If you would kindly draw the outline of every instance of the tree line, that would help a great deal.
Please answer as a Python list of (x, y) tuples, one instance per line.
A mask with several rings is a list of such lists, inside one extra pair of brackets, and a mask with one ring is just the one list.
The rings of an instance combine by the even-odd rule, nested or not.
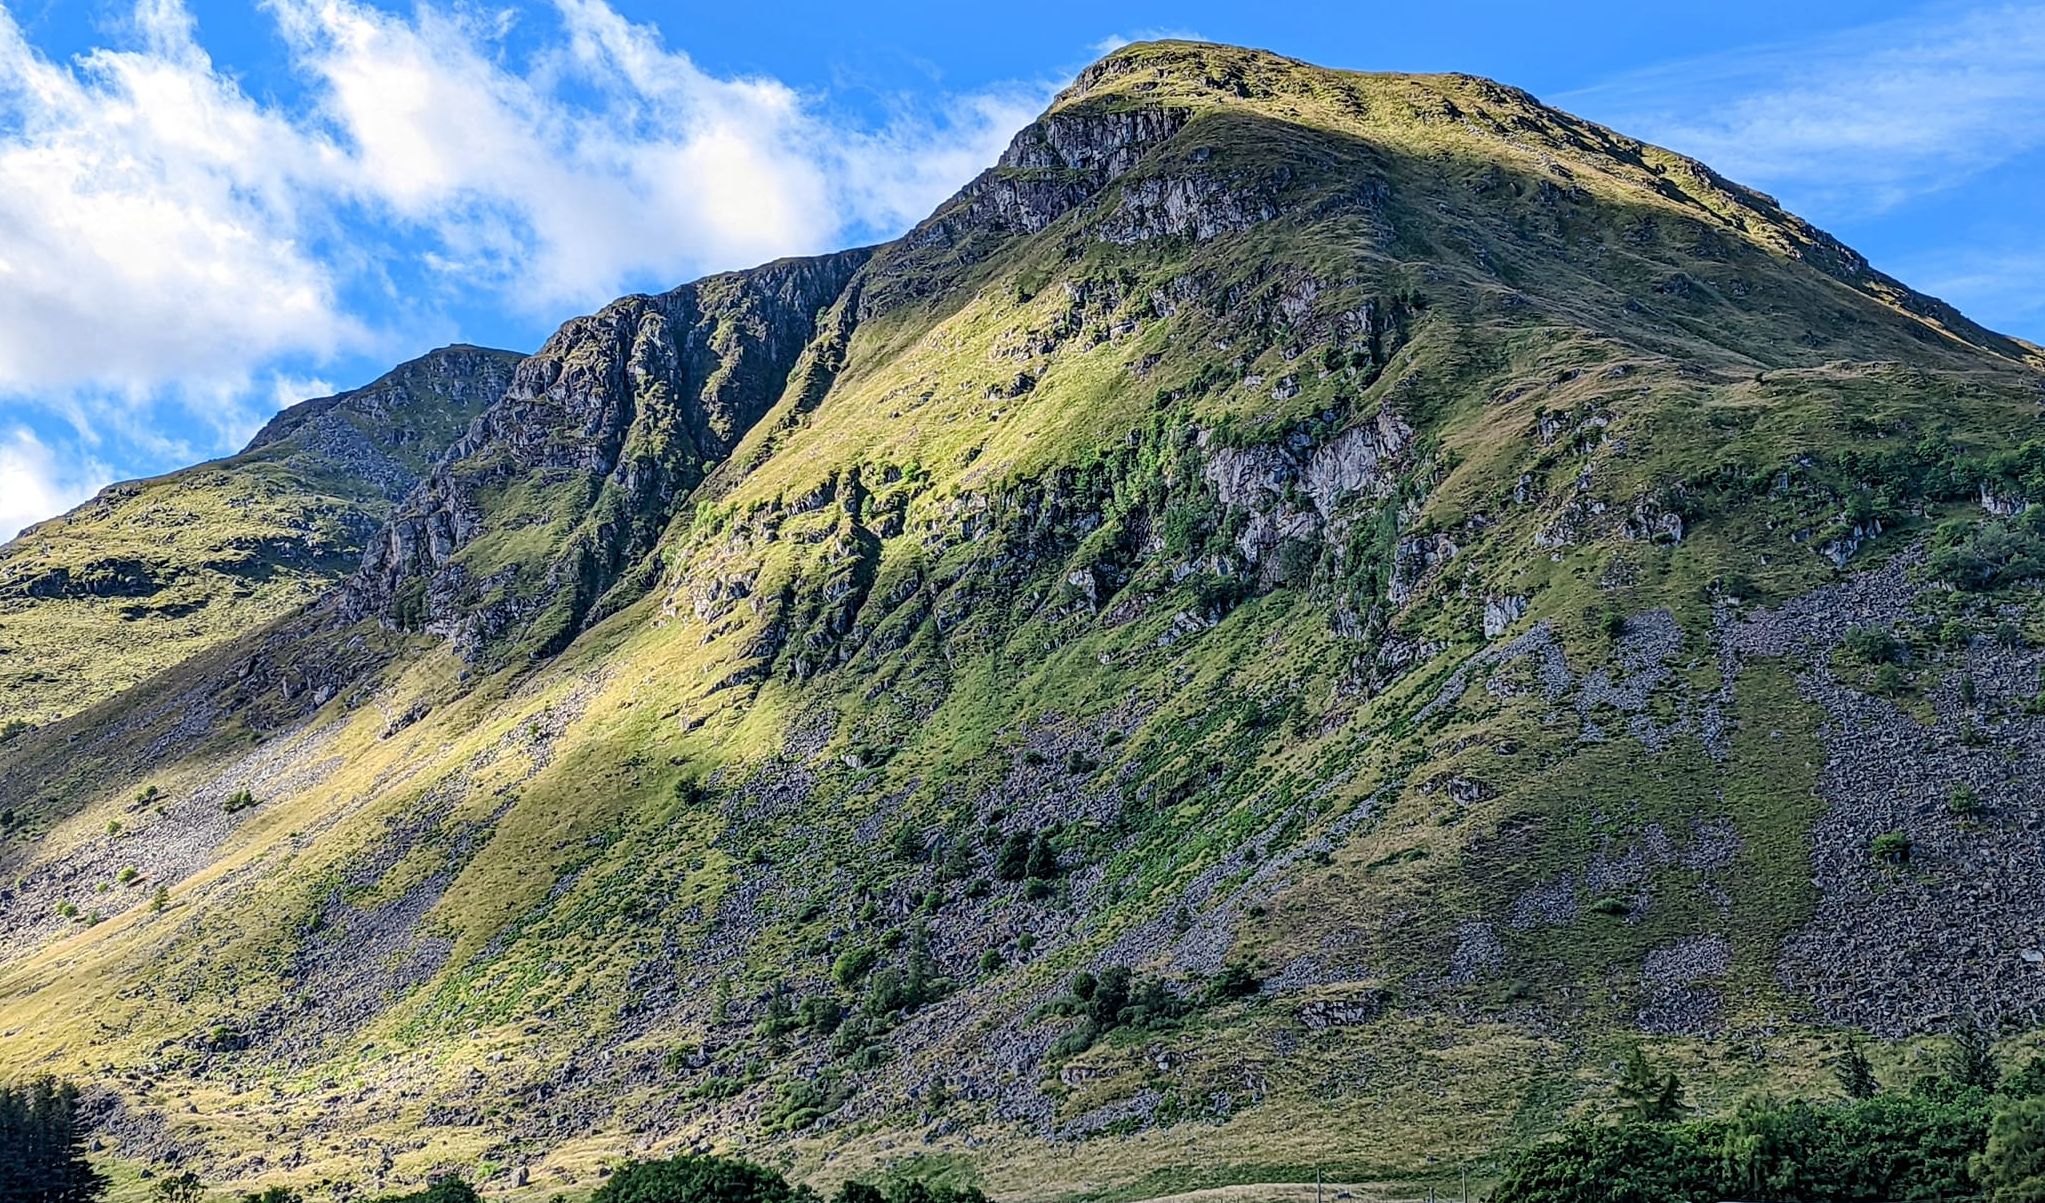
[(1637, 1047), (1628, 1054), (1604, 1116), (1576, 1123), (1550, 1139), (1523, 1149), (1511, 1158), (1491, 1203), (1852, 1203), (1983, 1200), (1993, 1203), (2045, 1203), (2045, 1058), (2032, 1058), (2019, 1072), (2004, 1076), (1983, 1036), (1956, 1037), (1940, 1072), (1921, 1078), (1904, 1091), (1885, 1091), (1860, 1047), (1853, 1043), (1833, 1064), (1844, 1098), (1832, 1100), (1784, 1099), (1765, 1094), (1748, 1097), (1730, 1115), (1692, 1117), (1678, 1074), (1654, 1069)]
[[(883, 1186), (849, 1180), (828, 1198), (804, 1184), (792, 1184), (777, 1171), (740, 1159), (703, 1155), (687, 1155), (668, 1159), (629, 1162), (614, 1173), (591, 1195), (591, 1203), (990, 1203), (980, 1189), (908, 1180)], [(17, 1086), (0, 1086), (0, 1203), (99, 1203), (110, 1183), (88, 1158), (87, 1128), (76, 1087), (45, 1077)], [(444, 1177), (416, 1191), (385, 1196), (371, 1203), (482, 1203), (475, 1189), (460, 1177)], [(187, 1171), (155, 1178), (151, 1190), (156, 1203), (199, 1203), (208, 1193), (196, 1174)], [(240, 1203), (305, 1203), (296, 1189), (280, 1185), (240, 1196)]]

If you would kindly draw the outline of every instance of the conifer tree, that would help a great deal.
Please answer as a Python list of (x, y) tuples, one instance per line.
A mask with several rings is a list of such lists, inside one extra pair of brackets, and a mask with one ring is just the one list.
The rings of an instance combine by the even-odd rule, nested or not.
[(91, 1203), (103, 1194), (108, 1182), (87, 1159), (77, 1088), (45, 1076), (21, 1086), (0, 1087), (0, 1203)]

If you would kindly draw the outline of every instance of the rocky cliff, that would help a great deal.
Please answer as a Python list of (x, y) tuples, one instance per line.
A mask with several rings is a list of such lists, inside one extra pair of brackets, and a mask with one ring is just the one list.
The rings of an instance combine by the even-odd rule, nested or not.
[(348, 595), (353, 612), (448, 635), (472, 658), (512, 631), (542, 655), (566, 644), (621, 583), (627, 597), (638, 586), (632, 575), (693, 488), (782, 395), (821, 318), (868, 254), (851, 251), (707, 279), (656, 297), (630, 297), (565, 326), (519, 367), (501, 401), (479, 416), (372, 543)]

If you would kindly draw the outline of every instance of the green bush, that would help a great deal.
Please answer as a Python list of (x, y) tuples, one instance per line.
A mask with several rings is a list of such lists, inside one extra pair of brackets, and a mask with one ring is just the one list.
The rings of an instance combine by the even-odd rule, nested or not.
[(152, 1188), (151, 1194), (158, 1203), (199, 1203), (204, 1195), (203, 1183), (196, 1174), (190, 1171), (183, 1171), (158, 1178)]
[(1896, 663), (1883, 663), (1876, 667), (1871, 683), (1874, 692), (1885, 697), (1897, 697), (1909, 692), (1912, 682), (1910, 676)]
[(1965, 521), (1946, 524), (1937, 532), (1927, 566), (1931, 574), (1964, 590), (1985, 592), (2045, 576), (2045, 507), (2033, 507), (2013, 517), (1984, 521)]
[(1248, 965), (1238, 962), (1231, 962), (1222, 969), (1209, 984), (1209, 996), (1217, 1000), (1233, 1000), (1245, 998), (1257, 994), (1263, 983)]
[(2002, 1110), (1993, 1117), (1983, 1150), (1973, 1156), (1970, 1167), (1989, 1203), (2038, 1203), (2045, 1198), (2045, 1099), (2027, 1099)]
[(1976, 1197), (1968, 1160), (1986, 1144), (1990, 1109), (1986, 1096), (1974, 1091), (1951, 1100), (1887, 1094), (1834, 1104), (1752, 1098), (1732, 1116), (1694, 1122), (1632, 1122), (1611, 1126), (1578, 1125), (1512, 1156), (1492, 1197), (1493, 1203), (1712, 1203), (1727, 1199), (1758, 1199), (1797, 1203), (1858, 1203), (1872, 1200), (1963, 1199)]
[(257, 801), (248, 789), (240, 789), (223, 802), (223, 812), (231, 814), (256, 806)]
[(817, 1203), (817, 1195), (806, 1187), (792, 1186), (777, 1172), (739, 1159), (705, 1156), (684, 1156), (660, 1161), (628, 1162), (592, 1193), (589, 1203)]
[(382, 1196), (371, 1203), (480, 1203), (479, 1194), (466, 1182), (455, 1175), (435, 1179), (427, 1186), (419, 1191)]
[(1900, 646), (1897, 641), (1889, 632), (1875, 628), (1862, 627), (1849, 630), (1844, 639), (1844, 647), (1853, 658), (1870, 665), (1879, 665), (1893, 662), (1900, 653)]
[(846, 950), (837, 957), (832, 968), (833, 977), (841, 986), (850, 987), (866, 975), (878, 961), (879, 951), (871, 946), (858, 946)]
[(1878, 835), (1870, 842), (1870, 852), (1875, 859), (1893, 865), (1904, 865), (1909, 862), (1912, 850), (1912, 842), (1909, 836), (1901, 831), (1889, 831)]
[(1032, 833), (1019, 831), (1007, 834), (995, 857), (995, 875), (1000, 880), (1008, 882), (1022, 881), (1028, 874)]

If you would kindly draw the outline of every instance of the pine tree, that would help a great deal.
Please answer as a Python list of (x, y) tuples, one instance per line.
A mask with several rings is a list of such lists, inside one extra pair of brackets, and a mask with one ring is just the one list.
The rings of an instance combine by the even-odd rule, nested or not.
[(1832, 1062), (1835, 1075), (1847, 1097), (1856, 1100), (1862, 1100), (1874, 1097), (1881, 1089), (1873, 1073), (1872, 1067), (1859, 1041), (1850, 1041), (1845, 1052)]
[(108, 1181), (87, 1161), (76, 1088), (46, 1077), (18, 1087), (0, 1087), (0, 1199), (10, 1203), (92, 1203), (104, 1194)]
[(1046, 836), (1039, 831), (1031, 841), (1028, 855), (1026, 872), (1028, 877), (1036, 879), (1048, 879), (1057, 876), (1057, 860), (1055, 850)]
[(1614, 1092), (1618, 1100), (1618, 1113), (1623, 1122), (1656, 1123), (1678, 1119), (1688, 1108), (1683, 1099), (1680, 1078), (1672, 1071), (1660, 1075), (1655, 1072), (1638, 1046), (1633, 1046), (1629, 1051)]
[(2001, 1075), (1989, 1036), (1979, 1028), (1967, 1028), (1955, 1033), (1947, 1065), (1947, 1076), (1957, 1085), (1964, 1087), (1976, 1087), (1991, 1092), (1998, 1086)]

